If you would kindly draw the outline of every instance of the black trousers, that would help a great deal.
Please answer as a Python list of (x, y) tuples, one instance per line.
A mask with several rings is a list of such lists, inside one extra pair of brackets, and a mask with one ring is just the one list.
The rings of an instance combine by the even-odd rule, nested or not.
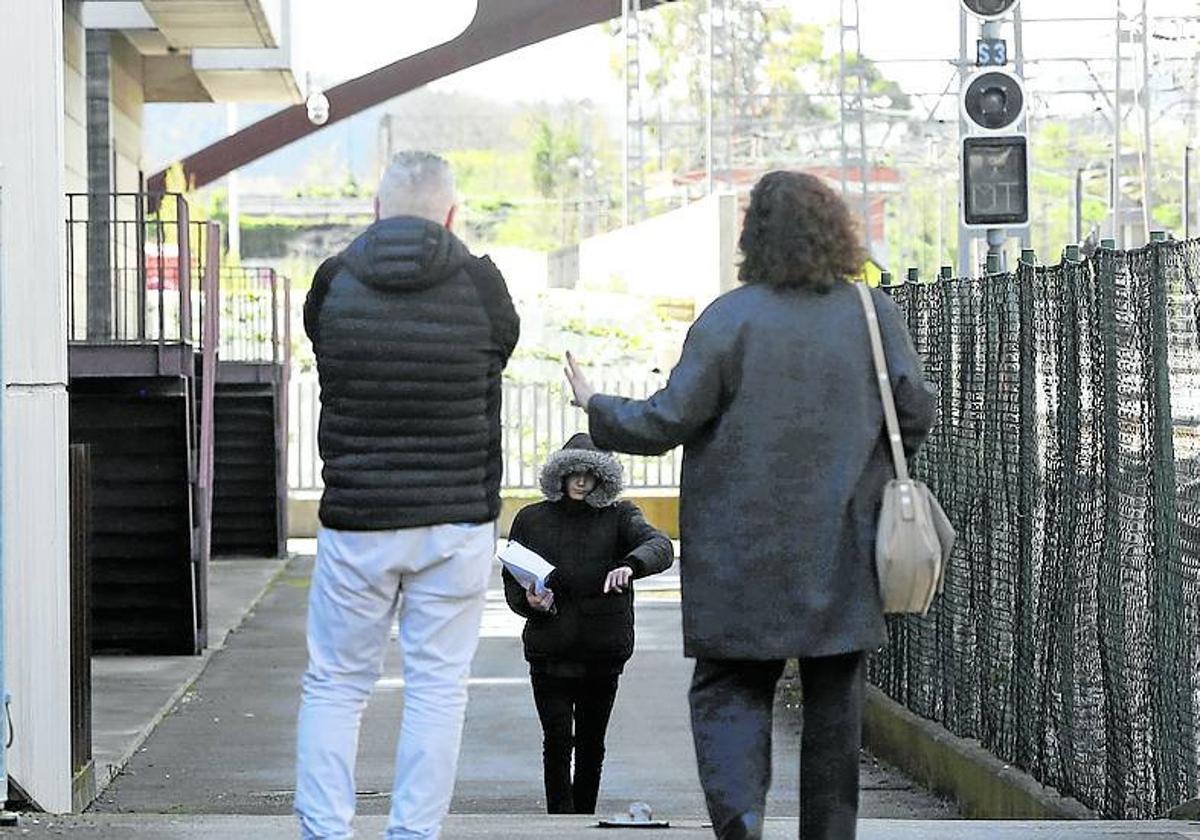
[[(577, 678), (533, 673), (531, 677), (535, 702), (543, 730), (544, 782), (548, 814), (590, 814), (595, 813), (605, 751), (605, 737), (619, 682), (619, 674), (591, 675)], [(572, 752), (574, 756), (574, 777), (571, 772)]]
[[(760, 839), (766, 799), (771, 779), (771, 744), (775, 688), (785, 662), (701, 659), (697, 662), (689, 694), (693, 733), (700, 777), (715, 834), (723, 840)], [(854, 840), (859, 796), (858, 780), (864, 691), (864, 654), (858, 652), (836, 656), (801, 659), (803, 729), (801, 751), (799, 837), (803, 840)]]

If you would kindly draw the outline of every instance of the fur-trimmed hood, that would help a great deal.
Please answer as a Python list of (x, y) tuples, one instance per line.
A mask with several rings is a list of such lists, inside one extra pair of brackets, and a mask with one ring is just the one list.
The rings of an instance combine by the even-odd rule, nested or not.
[(540, 487), (548, 501), (557, 502), (564, 497), (563, 483), (565, 478), (574, 473), (587, 472), (597, 476), (596, 488), (585, 498), (586, 503), (595, 508), (603, 508), (612, 505), (624, 489), (623, 476), (623, 466), (613, 454), (596, 448), (589, 435), (581, 432), (574, 435), (565, 443), (562, 449), (550, 455), (540, 472)]

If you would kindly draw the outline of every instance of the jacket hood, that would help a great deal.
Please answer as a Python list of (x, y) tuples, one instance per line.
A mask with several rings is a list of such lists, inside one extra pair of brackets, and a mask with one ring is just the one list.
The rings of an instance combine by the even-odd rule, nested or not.
[(377, 221), (351, 243), (341, 256), (342, 262), (360, 281), (377, 288), (391, 290), (421, 289), (434, 285), (464, 266), (469, 256), (466, 246), (444, 226), (422, 218), (402, 216)]
[(568, 440), (561, 450), (551, 454), (542, 468), (540, 475), (540, 487), (547, 500), (555, 503), (564, 497), (563, 480), (569, 475), (581, 472), (589, 472), (597, 477), (596, 487), (583, 501), (595, 508), (603, 508), (612, 505), (623, 490), (623, 466), (612, 453), (599, 450), (586, 433), (577, 433)]

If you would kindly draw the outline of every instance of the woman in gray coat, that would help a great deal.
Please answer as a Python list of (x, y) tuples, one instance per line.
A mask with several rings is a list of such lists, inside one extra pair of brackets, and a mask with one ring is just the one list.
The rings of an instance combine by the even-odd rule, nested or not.
[[(803, 695), (800, 837), (804, 840), (851, 840), (855, 835), (865, 653), (886, 643), (886, 633), (873, 561), (875, 526), (883, 487), (892, 475), (867, 328), (859, 297), (847, 280), (859, 272), (865, 258), (845, 203), (817, 178), (781, 170), (764, 175), (752, 192), (741, 240), (740, 287), (716, 299), (693, 324), (667, 385), (645, 400), (595, 393), (574, 359), (568, 356), (568, 377), (597, 447), (651, 456), (684, 445), (680, 498), (682, 601), (685, 655), (697, 659), (689, 696), (699, 771), (715, 833), (723, 840), (760, 838), (769, 783), (774, 690), (787, 658), (799, 658)], [(885, 294), (874, 292), (906, 450), (912, 456), (933, 424), (933, 403), (900, 311)]]

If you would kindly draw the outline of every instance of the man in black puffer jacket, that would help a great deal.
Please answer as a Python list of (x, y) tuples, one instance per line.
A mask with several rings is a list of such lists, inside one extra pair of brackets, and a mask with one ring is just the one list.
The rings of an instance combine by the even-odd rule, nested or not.
[(380, 671), (384, 648), (397, 607), (405, 666), (405, 702), (388, 833), (391, 840), (435, 840), (453, 791), (466, 697), (466, 678), (476, 647), (495, 542), (501, 472), (500, 427), (501, 374), (518, 340), (519, 322), (501, 274), (489, 258), (475, 258), (451, 231), (455, 208), (454, 179), (445, 160), (426, 152), (397, 154), (382, 178), (376, 204), (379, 219), (343, 252), (320, 266), (305, 304), (304, 321), (316, 354), (322, 402), (319, 436), (325, 486), (320, 508), (321, 528), (309, 602), (307, 667), (298, 727), (296, 808), (304, 838), (348, 837), (355, 804), (354, 766), (359, 719)]

